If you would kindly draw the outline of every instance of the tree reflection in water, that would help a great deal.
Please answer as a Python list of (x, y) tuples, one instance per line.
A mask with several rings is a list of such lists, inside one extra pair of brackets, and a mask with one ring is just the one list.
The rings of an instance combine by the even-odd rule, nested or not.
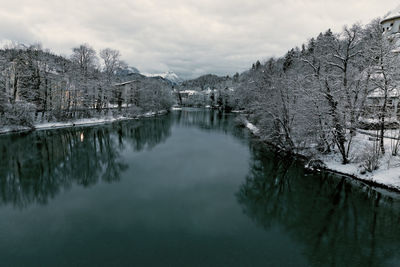
[(123, 162), (120, 156), (121, 151), (128, 146), (137, 151), (147, 148), (149, 149), (169, 138), (172, 119), (169, 115), (157, 118), (138, 121), (129, 121), (94, 127), (86, 127), (60, 130), (38, 131), (27, 134), (8, 135), (0, 137), (0, 200), (2, 204), (12, 204), (21, 208), (33, 203), (45, 204), (62, 190), (67, 189), (74, 184), (87, 187), (102, 181), (109, 183), (118, 181), (122, 172), (127, 168), (127, 164)]
[(398, 256), (400, 229), (399, 201), (361, 184), (327, 174), (314, 175), (305, 173), (302, 164), (289, 157), (284, 157), (261, 148), (257, 145), (251, 145), (252, 155), (250, 172), (244, 183), (237, 194), (237, 198), (245, 213), (258, 225), (266, 229), (276, 225), (282, 227), (296, 240), (304, 245), (304, 252), (313, 266), (381, 266), (389, 260)]
[[(310, 175), (305, 173), (300, 162), (272, 153), (256, 143), (249, 143), (252, 156), (249, 174), (237, 193), (237, 198), (245, 213), (258, 225), (266, 229), (274, 226), (281, 227), (304, 247), (304, 252), (312, 265), (351, 266), (373, 266), (380, 265), (398, 255), (400, 228), (399, 201), (366, 186), (327, 174)], [(239, 141), (247, 144), (246, 132), (236, 127), (232, 115), (219, 112), (205, 111), (184, 111), (160, 117), (136, 121), (129, 121), (100, 126), (48, 131), (39, 131), (22, 135), (6, 135), (0, 137), (0, 203), (23, 208), (35, 203), (45, 204), (62, 191), (74, 185), (85, 187), (91, 186), (101, 181), (108, 183), (118, 181), (130, 162), (124, 162), (123, 151), (128, 148), (137, 151), (150, 149), (163, 142), (171, 135), (171, 128), (173, 124), (179, 127), (197, 127), (205, 131), (217, 131), (237, 136)]]
[(243, 130), (242, 128), (238, 127), (234, 119), (236, 114), (232, 113), (228, 113), (221, 111), (214, 110), (192, 109), (187, 109), (175, 113), (175, 123), (181, 126), (188, 127), (196, 127), (204, 131), (221, 132), (237, 137), (237, 140), (243, 143), (247, 143), (247, 138), (245, 138), (248, 132)]
[(82, 127), (58, 130), (38, 131), (27, 134), (17, 134), (0, 136), (0, 203), (5, 204), (11, 204), (22, 208), (33, 203), (45, 204), (62, 190), (67, 189), (74, 184), (87, 187), (102, 181), (109, 183), (119, 180), (122, 172), (129, 166), (123, 161), (120, 155), (124, 149), (130, 148), (137, 152), (146, 149), (150, 149), (163, 142), (171, 135), (172, 124), (187, 126), (195, 126), (208, 131), (221, 131), (239, 136), (243, 135), (243, 131), (235, 127), (231, 115), (219, 112), (199, 110), (177, 112), (164, 116), (134, 121), (127, 121), (92, 127)]

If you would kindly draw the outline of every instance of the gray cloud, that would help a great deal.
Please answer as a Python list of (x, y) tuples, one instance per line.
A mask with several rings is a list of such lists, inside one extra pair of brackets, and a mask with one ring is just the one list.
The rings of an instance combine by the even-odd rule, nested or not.
[(381, 16), (397, 5), (398, 1), (390, 0), (383, 5), (379, 0), (362, 1), (350, 0), (283, 0), (279, 1), (197, 0), (122, 0), (117, 2), (100, 0), (58, 1), (36, 0), (16, 0), (3, 3), (0, 12), (0, 40), (12, 40), (25, 43), (42, 42), (44, 46), (57, 53), (69, 55), (72, 47), (87, 42), (98, 50), (107, 47), (120, 50), (125, 61), (145, 72), (157, 72), (173, 70), (186, 79), (208, 73), (214, 73), (223, 75), (245, 70), (257, 59), (265, 59), (271, 56), (280, 56), (293, 47), (299, 46), (310, 38), (329, 28), (339, 32), (343, 25), (358, 22), (367, 23), (374, 18)]

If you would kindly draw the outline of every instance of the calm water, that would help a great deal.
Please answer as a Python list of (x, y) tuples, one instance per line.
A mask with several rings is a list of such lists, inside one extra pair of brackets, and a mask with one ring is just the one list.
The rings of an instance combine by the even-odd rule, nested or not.
[(234, 116), (206, 111), (190, 111), (184, 110), (160, 117), (93, 127), (36, 132), (22, 135), (0, 136), (0, 266), (400, 266), (400, 209), (399, 200), (339, 177), (306, 174), (300, 164), (292, 159), (282, 157), (267, 150), (250, 138), (245, 130), (234, 127)]

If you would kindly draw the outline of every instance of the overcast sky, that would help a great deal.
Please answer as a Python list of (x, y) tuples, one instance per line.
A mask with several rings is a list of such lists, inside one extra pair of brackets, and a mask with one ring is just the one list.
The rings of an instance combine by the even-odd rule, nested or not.
[(384, 5), (380, 0), (263, 0), (118, 0), (114, 1), (92, 0), (11, 0), (0, 0), (0, 41), (9, 40), (30, 44), (38, 41), (55, 53), (69, 56), (73, 47), (83, 43), (89, 43), (97, 50), (108, 47), (120, 50), (123, 58), (126, 62), (144, 72), (155, 73), (171, 70), (184, 78), (190, 78), (209, 73), (224, 75), (242, 71), (249, 68), (257, 59), (264, 60), (272, 56), (281, 56), (288, 50), (305, 42), (310, 38), (329, 28), (336, 32), (341, 30), (343, 25), (358, 22), (367, 23), (374, 18), (381, 17), (398, 5), (399, 1), (387, 0)]

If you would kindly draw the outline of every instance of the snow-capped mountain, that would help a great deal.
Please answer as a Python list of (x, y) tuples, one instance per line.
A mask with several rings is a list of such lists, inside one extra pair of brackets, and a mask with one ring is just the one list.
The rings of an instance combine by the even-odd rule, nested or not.
[(142, 74), (148, 77), (161, 77), (171, 82), (172, 83), (176, 84), (180, 84), (183, 80), (177, 74), (172, 71), (167, 71), (169, 72), (155, 74), (143, 73)]

